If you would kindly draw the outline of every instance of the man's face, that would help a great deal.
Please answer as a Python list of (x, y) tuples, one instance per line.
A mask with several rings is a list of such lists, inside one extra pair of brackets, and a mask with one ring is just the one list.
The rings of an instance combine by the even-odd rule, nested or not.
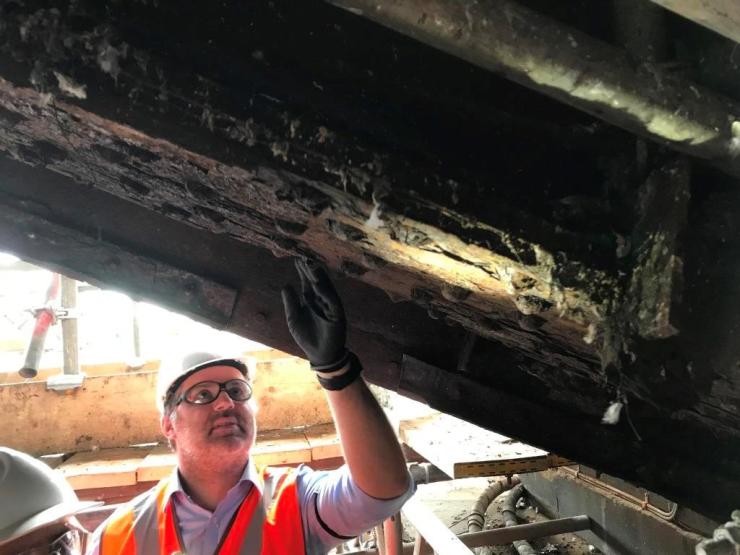
[[(235, 402), (223, 390), (212, 403), (201, 405), (194, 405), (184, 401), (162, 418), (162, 429), (165, 436), (169, 439), (178, 455), (196, 458), (207, 456), (212, 461), (223, 460), (223, 462), (246, 462), (256, 434), (255, 407), (252, 400), (245, 402)], [(176, 399), (194, 385), (207, 381), (222, 383), (235, 379), (245, 379), (240, 371), (232, 366), (210, 366), (189, 376), (180, 386), (173, 397)]]

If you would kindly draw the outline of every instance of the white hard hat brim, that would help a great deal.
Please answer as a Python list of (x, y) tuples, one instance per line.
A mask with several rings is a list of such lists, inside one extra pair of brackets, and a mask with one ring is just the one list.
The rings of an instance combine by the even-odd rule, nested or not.
[(4, 545), (37, 530), (63, 521), (67, 518), (91, 508), (100, 506), (104, 504), (103, 502), (84, 501), (74, 501), (70, 502), (64, 502), (49, 508), (19, 523), (14, 523), (0, 531), (0, 546)]

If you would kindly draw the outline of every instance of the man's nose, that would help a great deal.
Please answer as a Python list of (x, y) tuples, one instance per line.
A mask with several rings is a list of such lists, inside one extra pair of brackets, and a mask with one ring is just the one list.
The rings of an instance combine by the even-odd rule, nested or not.
[(215, 401), (213, 402), (214, 406), (214, 410), (218, 411), (222, 411), (227, 410), (234, 407), (235, 405), (234, 401), (231, 398), (226, 392), (225, 390), (221, 390)]

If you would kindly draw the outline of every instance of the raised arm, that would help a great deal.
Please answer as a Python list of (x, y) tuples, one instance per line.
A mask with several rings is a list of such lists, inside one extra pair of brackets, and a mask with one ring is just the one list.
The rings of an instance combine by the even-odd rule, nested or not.
[(388, 499), (400, 496), (408, 489), (408, 474), (400, 445), (383, 411), (360, 375), (361, 365), (357, 357), (346, 349), (346, 319), (341, 301), (324, 268), (299, 259), (296, 264), (301, 281), (300, 297), (290, 286), (283, 289), (283, 298), (288, 326), (295, 340), (305, 353), (321, 384), (325, 388), (346, 461), (353, 479), (359, 488), (372, 497)]

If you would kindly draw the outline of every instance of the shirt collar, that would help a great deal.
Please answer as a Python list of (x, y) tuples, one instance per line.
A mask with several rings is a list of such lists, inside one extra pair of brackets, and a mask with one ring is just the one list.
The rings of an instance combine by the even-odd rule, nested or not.
[[(263, 480), (261, 476), (258, 472), (251, 458), (250, 457), (238, 482), (235, 486), (244, 482), (250, 482), (257, 490), (262, 496), (264, 485)], [(168, 503), (172, 495), (179, 492), (186, 496), (188, 495), (184, 490), (178, 468), (175, 466), (170, 475), (169, 482), (166, 488), (165, 495), (165, 503)]]

